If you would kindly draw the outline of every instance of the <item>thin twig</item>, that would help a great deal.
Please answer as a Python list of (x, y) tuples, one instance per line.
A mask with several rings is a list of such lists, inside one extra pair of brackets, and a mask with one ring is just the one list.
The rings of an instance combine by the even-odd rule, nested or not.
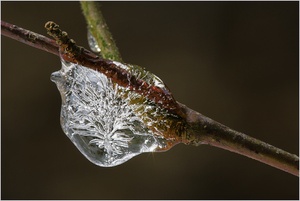
[(188, 137), (190, 141), (189, 143), (195, 145), (206, 144), (224, 149), (233, 152), (243, 155), (274, 167), (287, 172), (296, 176), (299, 176), (299, 158), (297, 155), (291, 154), (285, 151), (275, 147), (271, 145), (229, 128), (195, 111), (194, 111), (182, 104), (179, 105), (184, 111), (186, 115), (186, 120), (188, 125), (187, 132)]
[(108, 27), (103, 16), (101, 12), (100, 6), (98, 2), (90, 1), (81, 1), (81, 7), (86, 20), (88, 25), (88, 29), (97, 42), (97, 43), (101, 50), (101, 55), (106, 59), (122, 62), (121, 54), (120, 54), (111, 34), (109, 31)]
[[(195, 145), (206, 144), (224, 149), (246, 156), (287, 172), (296, 176), (299, 176), (299, 157), (282, 150), (266, 143), (231, 129), (199, 113), (188, 108), (184, 105), (176, 101), (177, 108), (174, 112), (181, 117), (183, 122), (185, 123), (185, 127), (180, 134), (184, 143)], [(89, 51), (78, 47), (69, 40), (63, 41), (63, 36), (57, 39), (61, 41), (60, 48), (60, 52), (59, 54), (57, 46), (53, 44), (54, 41), (38, 34), (25, 30), (14, 25), (11, 25), (2, 21), (1, 24), (2, 34), (16, 40), (56, 55), (61, 55), (65, 59), (105, 73), (105, 70), (101, 69), (106, 67), (110, 72), (105, 74), (122, 86), (126, 86), (128, 84), (122, 75), (126, 71), (121, 71), (112, 61), (101, 59)], [(154, 96), (164, 92), (158, 89), (153, 89)], [(81, 51), (77, 52), (68, 51), (69, 47), (71, 50), (73, 46), (74, 48)], [(32, 40), (32, 37), (27, 36), (32, 34), (39, 39)], [(134, 87), (130, 89), (140, 93), (146, 93), (139, 91)], [(142, 84), (137, 81), (132, 80), (134, 84)], [(111, 76), (112, 72), (118, 72), (112, 76)], [(22, 31), (14, 31), (18, 29)]]
[(58, 46), (55, 40), (50, 39), (42, 35), (33, 32), (22, 28), (4, 21), (1, 21), (1, 34), (8, 37), (13, 39), (31, 46), (48, 52), (58, 56), (59, 55)]

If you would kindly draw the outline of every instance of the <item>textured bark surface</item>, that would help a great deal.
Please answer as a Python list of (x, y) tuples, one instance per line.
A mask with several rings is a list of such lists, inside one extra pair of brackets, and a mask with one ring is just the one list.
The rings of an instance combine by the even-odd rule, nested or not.
[(188, 125), (187, 132), (187, 137), (190, 144), (197, 145), (205, 144), (217, 147), (233, 152), (240, 154), (269, 165), (287, 172), (299, 177), (299, 158), (296, 154), (291, 154), (283, 150), (261, 141), (244, 134), (231, 129), (189, 108), (182, 104), (180, 104), (186, 114), (186, 121)]
[(8, 37), (13, 39), (31, 46), (53, 54), (58, 56), (59, 55), (58, 46), (55, 41), (44, 36), (33, 32), (22, 28), (4, 21), (1, 21), (1, 34)]

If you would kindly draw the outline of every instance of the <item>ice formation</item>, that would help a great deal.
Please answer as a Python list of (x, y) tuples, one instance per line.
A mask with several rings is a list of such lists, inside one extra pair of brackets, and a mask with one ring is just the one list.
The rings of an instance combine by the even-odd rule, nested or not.
[(155, 116), (163, 114), (154, 104), (140, 103), (142, 99), (139, 95), (115, 84), (109, 79), (101, 73), (77, 64), (66, 62), (62, 60), (62, 67), (60, 71), (54, 72), (51, 76), (51, 80), (56, 83), (62, 99), (61, 116), (61, 124), (64, 132), (86, 158), (97, 165), (107, 167), (118, 165), (143, 152), (150, 152), (158, 150), (168, 149), (168, 140), (159, 135), (159, 130), (156, 126), (165, 123)]
[(100, 53), (101, 51), (100, 47), (99, 46), (96, 41), (96, 40), (93, 35), (92, 35), (90, 31), (88, 31), (87, 36), (89, 45), (92, 51), (96, 53)]

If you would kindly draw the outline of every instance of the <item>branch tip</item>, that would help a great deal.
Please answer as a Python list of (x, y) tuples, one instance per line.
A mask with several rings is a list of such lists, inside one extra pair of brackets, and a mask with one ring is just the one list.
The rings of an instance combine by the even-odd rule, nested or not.
[(59, 27), (59, 25), (52, 21), (48, 21), (45, 25), (46, 31), (47, 29), (47, 34), (54, 38), (55, 39), (57, 44), (59, 45), (61, 54), (62, 53), (67, 54), (72, 57), (73, 57), (80, 54), (83, 50), (83, 48), (79, 46), (77, 46), (75, 41), (72, 39), (70, 39), (67, 33), (68, 32), (62, 31)]

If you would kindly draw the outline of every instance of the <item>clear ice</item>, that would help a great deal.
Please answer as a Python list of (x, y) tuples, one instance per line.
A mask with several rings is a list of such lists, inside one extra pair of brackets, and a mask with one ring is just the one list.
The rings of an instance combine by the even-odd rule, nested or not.
[(88, 43), (92, 51), (96, 53), (100, 53), (101, 51), (100, 47), (99, 46), (96, 41), (96, 40), (93, 35), (92, 35), (90, 31), (87, 32)]
[[(61, 124), (64, 132), (85, 157), (93, 163), (100, 166), (109, 167), (118, 165), (143, 152), (151, 152), (159, 150), (169, 149), (168, 145), (169, 139), (166, 139), (159, 135), (159, 129), (155, 129), (155, 125), (163, 124), (163, 121), (155, 116), (158, 110), (155, 104), (137, 103), (140, 95), (130, 91), (126, 88), (117, 85), (101, 73), (74, 63), (69, 63), (62, 60), (62, 69), (51, 74), (51, 80), (56, 83), (62, 99), (61, 116)], [(150, 116), (144, 115), (154, 110)]]

